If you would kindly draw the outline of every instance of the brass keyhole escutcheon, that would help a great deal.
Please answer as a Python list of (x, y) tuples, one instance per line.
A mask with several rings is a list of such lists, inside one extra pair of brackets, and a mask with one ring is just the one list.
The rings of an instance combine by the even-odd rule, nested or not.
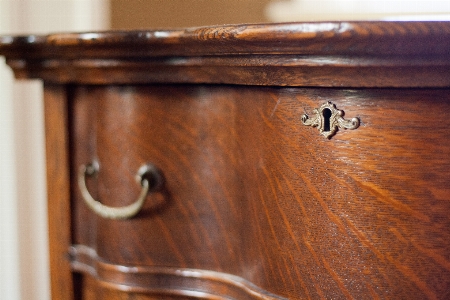
[(322, 112), (324, 120), (324, 132), (329, 132), (330, 130), (330, 118), (332, 115), (331, 110), (327, 108), (324, 108)]
[(337, 109), (335, 105), (331, 102), (327, 102), (320, 107), (313, 110), (313, 114), (311, 117), (304, 113), (301, 118), (303, 124), (307, 126), (318, 127), (320, 134), (329, 139), (340, 129), (355, 129), (359, 127), (360, 123), (359, 118), (355, 117), (349, 120), (343, 119), (344, 111)]

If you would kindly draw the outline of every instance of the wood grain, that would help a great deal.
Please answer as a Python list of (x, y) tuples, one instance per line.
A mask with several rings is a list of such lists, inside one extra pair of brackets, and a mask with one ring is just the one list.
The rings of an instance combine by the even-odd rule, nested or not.
[(42, 78), (47, 81), (61, 83), (99, 84), (166, 83), (200, 83), (250, 85), (307, 86), (340, 87), (446, 87), (450, 85), (450, 72), (449, 57), (443, 56), (428, 58), (404, 56), (406, 57), (380, 57), (323, 56), (277, 55), (249, 55), (237, 57), (233, 56), (209, 57), (165, 58), (128, 60), (108, 59), (91, 59), (87, 60), (57, 59), (46, 60), (30, 66), (23, 60), (7, 60), (8, 64), (14, 69), (16, 78)]
[(48, 210), (49, 245), (50, 257), (51, 287), (51, 294), (53, 299), (73, 299), (73, 279), (67, 250), (71, 243), (71, 228), (69, 164), (68, 123), (68, 117), (67, 94), (64, 86), (56, 85), (46, 84), (44, 90), (45, 125), (46, 135), (46, 143)]
[(84, 299), (120, 299), (128, 297), (136, 297), (132, 299), (231, 299), (254, 300), (259, 299), (274, 300), (283, 298), (272, 295), (243, 279), (229, 274), (205, 270), (151, 266), (128, 266), (111, 264), (99, 258), (91, 248), (82, 245), (72, 246), (70, 251), (74, 260), (72, 264), (74, 270), (84, 273), (86, 282), (83, 290), (86, 295)]
[(108, 84), (143, 83), (198, 83), (345, 87), (446, 87), (450, 85), (449, 63), (450, 59), (450, 24), (446, 22), (329, 22), (325, 23), (298, 23), (204, 27), (173, 30), (125, 31), (94, 33), (62, 34), (43, 36), (1, 37), (0, 42), (0, 54), (5, 55), (17, 78), (41, 78), (47, 81), (63, 83)]
[[(0, 55), (5, 55), (17, 78), (42, 78), (45, 82), (49, 216), (52, 286), (53, 299), (152, 299), (159, 298), (260, 299), (450, 299), (450, 143), (448, 138), (450, 123), (447, 113), (450, 109), (450, 22), (330, 22), (224, 26), (169, 30), (65, 34), (0, 38)], [(87, 179), (87, 187), (94, 198), (109, 206), (124, 206), (134, 201), (141, 190), (134, 177), (140, 166), (150, 161), (163, 171), (166, 182), (162, 190), (149, 195), (142, 211), (130, 220), (101, 219), (86, 207), (77, 186), (78, 167), (95, 160), (100, 164), (99, 176)], [(358, 117), (362, 124), (355, 130), (340, 130), (328, 141), (316, 129), (302, 124), (301, 117), (330, 100), (349, 118)], [(203, 274), (201, 280), (179, 275), (194, 270)], [(235, 278), (225, 285), (222, 278)]]
[[(0, 40), (2, 54), (12, 58), (37, 58), (54, 57), (78, 59), (83, 58), (134, 58), (175, 56), (182, 56), (267, 54), (328, 55), (351, 54), (355, 56), (363, 54), (381, 55), (385, 54), (396, 55), (448, 55), (450, 28), (449, 22), (389, 22), (340, 22), (257, 24), (197, 27), (184, 29), (161, 30), (122, 31), (52, 34), (39, 36), (34, 35), (13, 37), (4, 35)], [(431, 42), (432, 47), (426, 42)]]
[[(98, 243), (94, 249), (101, 259), (121, 265), (142, 266), (173, 266), (217, 271), (239, 276), (276, 295), (290, 299), (345, 298), (363, 299), (371, 295), (376, 298), (446, 299), (450, 285), (449, 232), (450, 191), (448, 187), (450, 146), (446, 139), (450, 122), (441, 112), (449, 108), (450, 99), (446, 90), (362, 90), (193, 86), (129, 86), (125, 87), (80, 87), (75, 94), (75, 101), (96, 102), (96, 152), (101, 168), (97, 182), (99, 199), (110, 206), (126, 205), (134, 199), (139, 189), (133, 178), (140, 164), (151, 161), (162, 169), (167, 180), (166, 192), (151, 196), (143, 212), (134, 219), (126, 221), (97, 220)], [(341, 130), (330, 140), (323, 138), (316, 129), (304, 126), (300, 119), (304, 112), (310, 112), (328, 100), (333, 102), (350, 117), (359, 116), (362, 127), (352, 131)], [(86, 221), (80, 218), (75, 224), (81, 231)]]

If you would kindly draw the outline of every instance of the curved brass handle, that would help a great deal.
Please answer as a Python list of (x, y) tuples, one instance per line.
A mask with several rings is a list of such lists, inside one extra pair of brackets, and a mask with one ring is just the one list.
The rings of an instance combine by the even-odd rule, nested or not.
[(144, 204), (149, 191), (154, 191), (160, 188), (163, 183), (163, 178), (159, 170), (152, 164), (148, 164), (144, 165), (139, 169), (136, 177), (137, 181), (141, 184), (142, 188), (137, 200), (132, 204), (122, 207), (113, 207), (107, 206), (94, 199), (90, 194), (87, 188), (85, 180), (85, 176), (92, 176), (98, 173), (99, 168), (97, 163), (92, 163), (90, 164), (81, 166), (78, 175), (78, 183), (81, 194), (85, 202), (91, 210), (101, 217), (111, 219), (128, 219), (134, 217), (140, 210)]

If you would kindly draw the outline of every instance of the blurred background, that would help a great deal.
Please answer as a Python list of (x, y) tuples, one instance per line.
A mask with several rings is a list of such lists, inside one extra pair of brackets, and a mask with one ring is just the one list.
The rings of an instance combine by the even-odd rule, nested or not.
[[(244, 23), (303, 21), (364, 20), (395, 19), (404, 20), (410, 19), (425, 20), (447, 19), (450, 12), (450, 0), (259, 0), (0, 0), (0, 35), (33, 34), (43, 34), (52, 32), (158, 28)], [(42, 83), (36, 80), (14, 81), (12, 72), (5, 66), (4, 59), (0, 58), (0, 278), (0, 299), (11, 300), (50, 300), (48, 270), (47, 223), (44, 138), (43, 123)]]

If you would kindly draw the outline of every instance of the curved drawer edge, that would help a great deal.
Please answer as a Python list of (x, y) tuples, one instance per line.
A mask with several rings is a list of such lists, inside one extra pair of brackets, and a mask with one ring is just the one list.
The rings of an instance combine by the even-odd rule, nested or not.
[(263, 290), (250, 282), (238, 276), (214, 271), (197, 269), (151, 266), (128, 266), (113, 264), (103, 261), (97, 254), (95, 250), (84, 245), (74, 245), (69, 248), (69, 252), (72, 270), (91, 275), (98, 283), (106, 288), (125, 292), (140, 293), (156, 295), (166, 295), (205, 299), (286, 299)]

